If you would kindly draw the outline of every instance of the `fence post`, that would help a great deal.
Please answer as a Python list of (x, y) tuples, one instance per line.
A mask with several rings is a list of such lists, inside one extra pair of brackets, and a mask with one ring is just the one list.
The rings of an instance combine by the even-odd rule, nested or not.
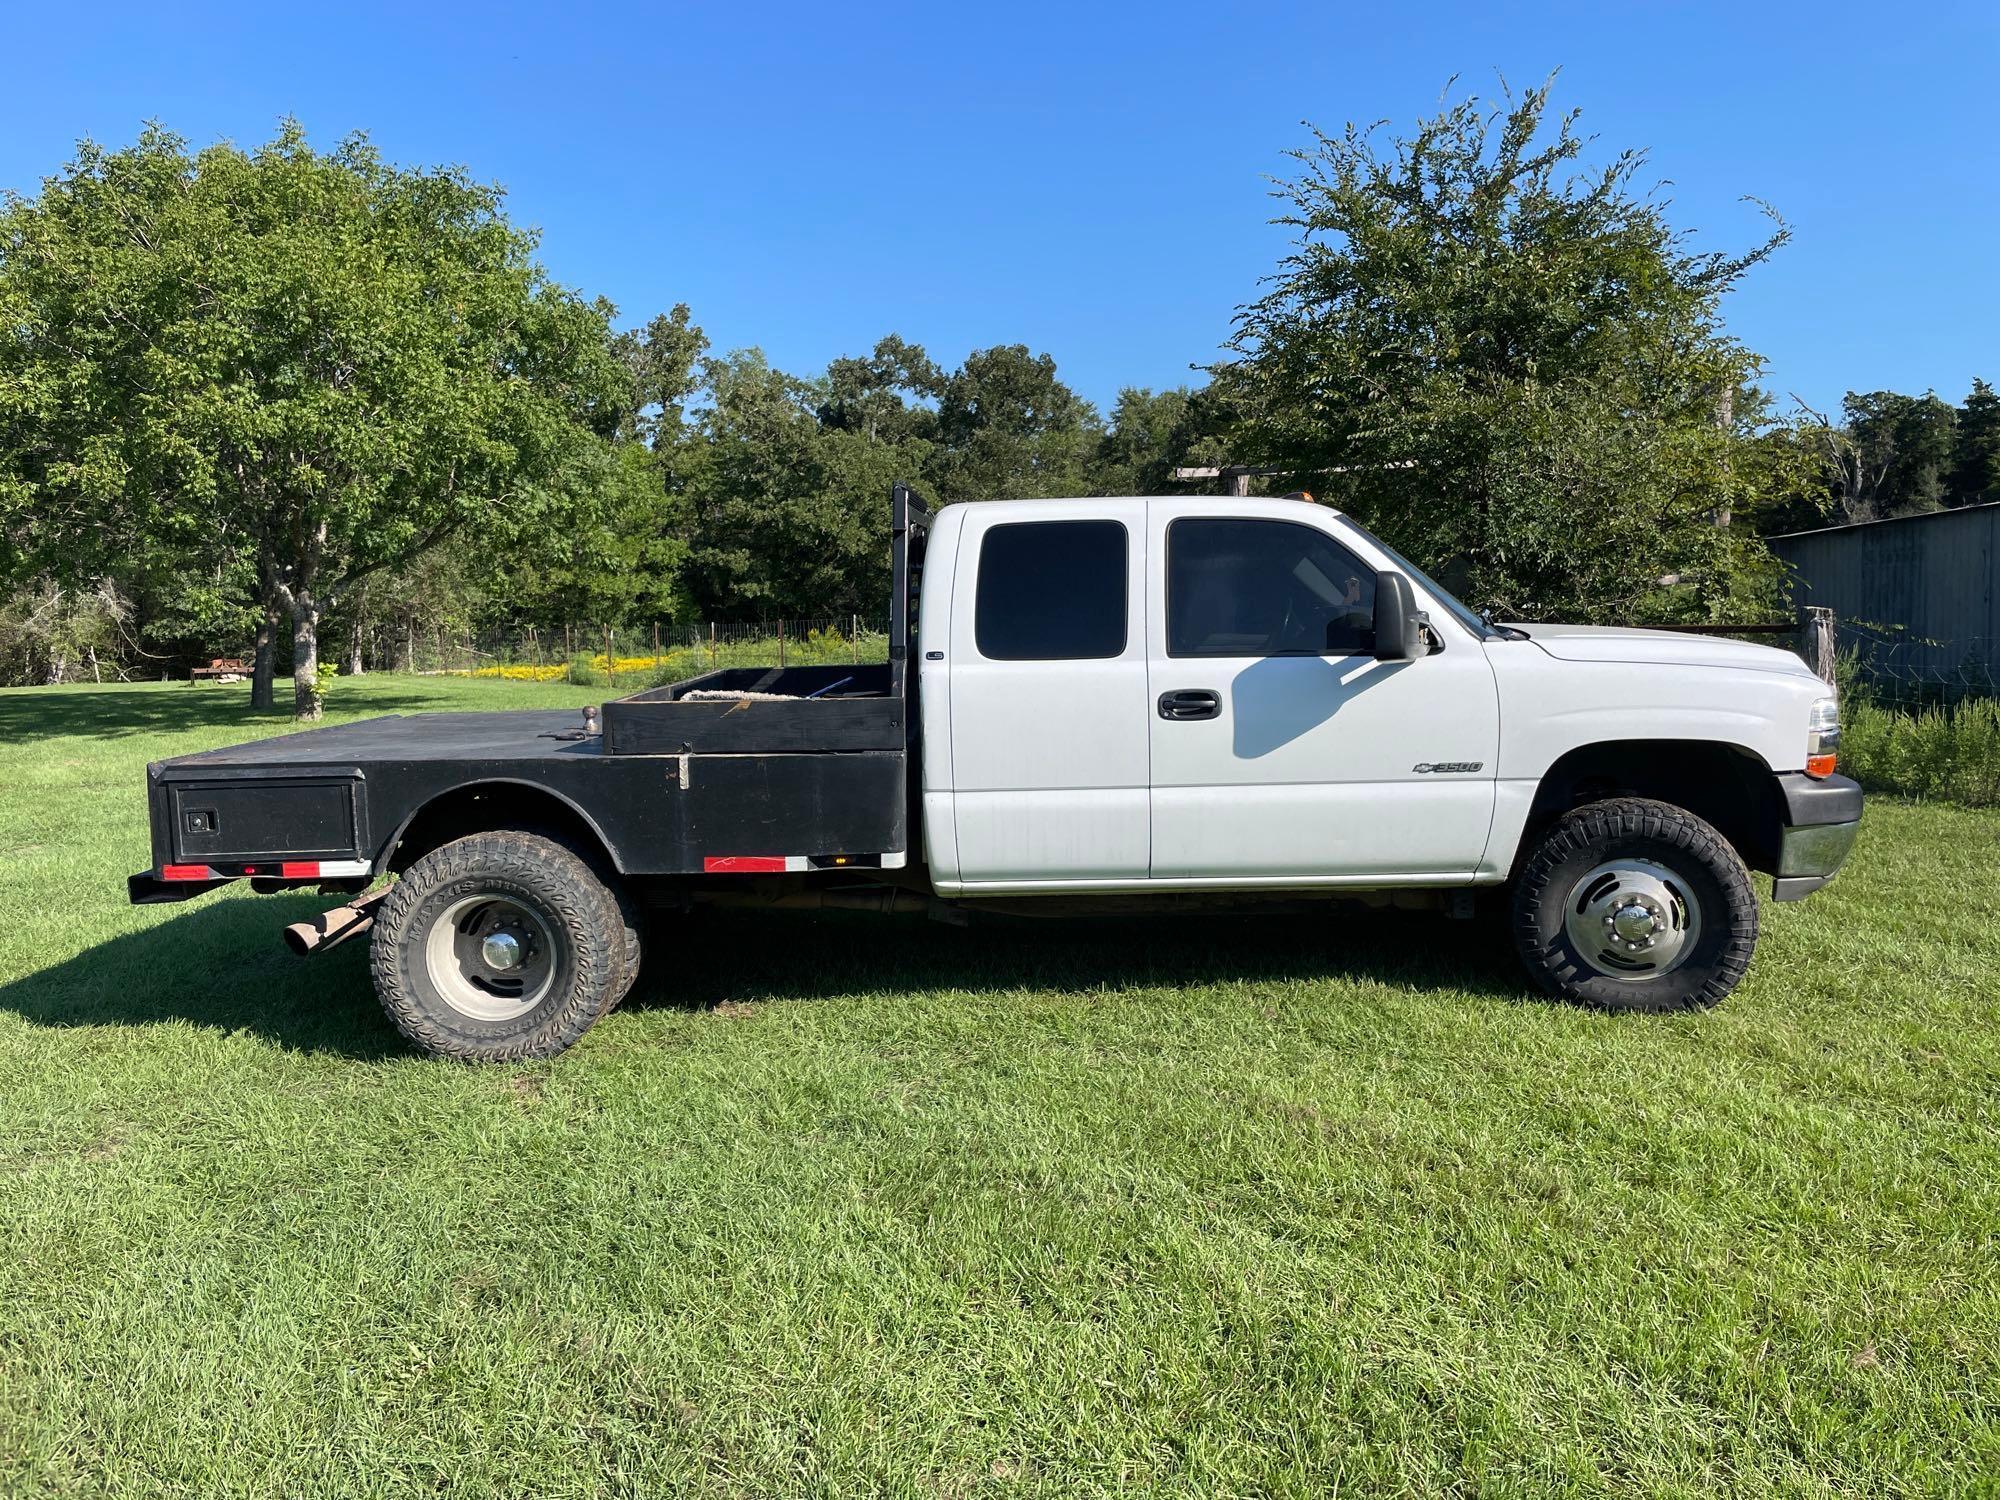
[(782, 670), (786, 664), (786, 650), (785, 623), (781, 618), (778, 622), (778, 644), (779, 666)]
[(716, 632), (716, 624), (712, 620), (709, 625), (708, 652), (711, 670), (715, 668), (717, 655)]
[(1802, 634), (1803, 655), (1808, 666), (1823, 680), (1830, 684), (1834, 682), (1836, 673), (1835, 614), (1830, 607), (1806, 606), (1803, 611)]
[(615, 672), (614, 633), (611, 627), (604, 626), (604, 639), (607, 668), (607, 684), (615, 687)]
[(660, 633), (659, 622), (655, 620), (652, 626), (653, 660), (652, 664), (654, 673), (658, 673), (660, 662)]

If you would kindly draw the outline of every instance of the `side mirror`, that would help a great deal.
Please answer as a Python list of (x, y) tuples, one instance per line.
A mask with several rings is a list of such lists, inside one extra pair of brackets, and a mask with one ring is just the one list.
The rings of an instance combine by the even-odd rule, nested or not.
[(1374, 623), (1376, 660), (1392, 662), (1412, 661), (1428, 654), (1422, 631), (1427, 617), (1417, 608), (1413, 590), (1407, 578), (1399, 572), (1384, 570), (1375, 575)]

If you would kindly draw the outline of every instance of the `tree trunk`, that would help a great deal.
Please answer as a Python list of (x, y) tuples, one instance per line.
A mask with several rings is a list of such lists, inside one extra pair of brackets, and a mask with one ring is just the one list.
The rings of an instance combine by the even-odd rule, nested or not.
[(328, 602), (318, 586), (319, 569), (323, 558), (328, 526), (321, 520), (310, 535), (298, 561), (275, 571), (270, 581), (271, 597), (289, 613), (292, 622), (294, 709), (295, 720), (316, 721), (322, 717), (322, 697), (318, 671), (318, 633), (322, 612)]
[(364, 670), (363, 647), (363, 634), (360, 622), (356, 620), (349, 624), (346, 657), (342, 670), (344, 675), (353, 676), (363, 675)]
[(1733, 434), (1735, 385), (1733, 380), (1725, 384), (1717, 403), (1716, 421), (1725, 445), (1721, 468), (1726, 498), (1712, 513), (1712, 524), (1719, 529), (1729, 529), (1733, 520), (1733, 511), (1727, 495), (1732, 478), (1727, 446)]
[(389, 671), (406, 674), (413, 671), (414, 645), (414, 617), (406, 616), (400, 633), (393, 638), (392, 657)]
[(293, 612), (293, 658), (294, 714), (296, 720), (316, 721), (322, 717), (322, 703), (317, 670), (319, 609), (309, 596), (302, 594), (296, 600)]
[(271, 711), (275, 706), (274, 686), (275, 656), (279, 610), (275, 602), (267, 600), (264, 605), (264, 612), (256, 633), (252, 677), (252, 710)]

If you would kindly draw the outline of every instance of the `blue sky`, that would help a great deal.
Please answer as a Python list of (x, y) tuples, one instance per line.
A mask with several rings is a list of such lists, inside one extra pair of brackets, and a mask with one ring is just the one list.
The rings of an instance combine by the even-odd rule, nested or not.
[(291, 113), (322, 143), (364, 128), (395, 161), (461, 164), (508, 187), (515, 216), (544, 230), (543, 257), (558, 279), (614, 300), (628, 323), (684, 300), (720, 348), (759, 343), (780, 366), (808, 373), (895, 330), (952, 364), (974, 347), (1017, 340), (1051, 353), (1076, 388), (1106, 406), (1121, 385), (1187, 382), (1282, 250), (1265, 184), (1310, 120), (1331, 131), (1350, 119), (1412, 122), (1455, 74), (1482, 95), (1562, 69), (1558, 95), (1608, 147), (1646, 146), (1684, 224), (1708, 247), (1745, 247), (1761, 230), (1741, 194), (1766, 197), (1792, 221), (1797, 240), (1730, 300), (1730, 328), (1770, 360), (1769, 385), (1830, 409), (1847, 388), (1935, 389), (1957, 402), (1975, 374), (2000, 380), (2000, 138), (1991, 113), (2000, 64), (2000, 8), (1989, 5), (1230, 6), (1198, 5), (463, 7), (222, 8), (13, 6), (0, 16), (0, 185), (31, 191), (83, 135), (120, 145), (150, 116), (195, 139), (258, 143)]

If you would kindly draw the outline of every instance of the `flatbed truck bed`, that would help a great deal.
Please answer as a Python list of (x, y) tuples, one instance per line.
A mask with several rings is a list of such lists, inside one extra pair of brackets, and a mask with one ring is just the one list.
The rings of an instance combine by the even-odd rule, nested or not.
[(527, 825), (589, 837), (618, 877), (640, 880), (727, 874), (905, 869), (910, 853), (909, 781), (914, 737), (906, 675), (908, 620), (928, 513), (900, 486), (893, 497), (892, 563), (896, 582), (889, 661), (864, 664), (722, 669), (640, 691), (585, 713), (535, 710), (383, 716), (165, 760), (147, 768), (153, 867), (127, 881), (135, 904), (184, 900), (234, 879), (250, 878), (259, 890), (361, 886), (434, 848), (445, 836), (484, 825), (497, 801)]

